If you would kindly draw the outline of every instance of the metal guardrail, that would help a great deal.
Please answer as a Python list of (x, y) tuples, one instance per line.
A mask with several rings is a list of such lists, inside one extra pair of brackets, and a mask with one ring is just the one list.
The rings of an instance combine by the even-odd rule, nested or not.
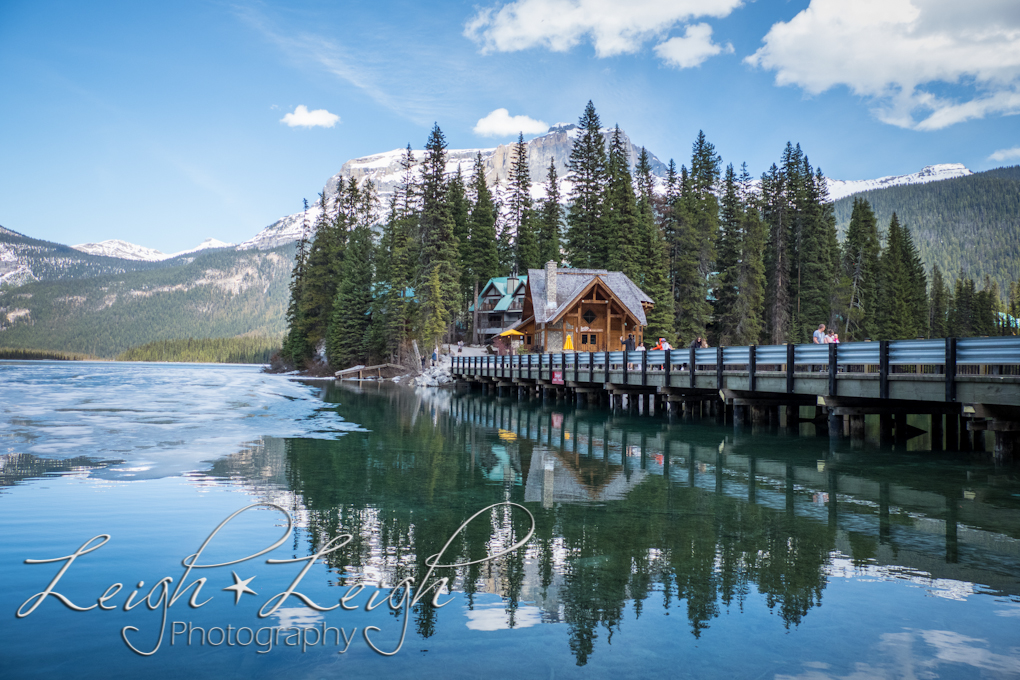
[(802, 344), (616, 352), (567, 352), (539, 355), (454, 357), (454, 372), (460, 375), (482, 374), (494, 377), (552, 380), (554, 371), (559, 371), (564, 380), (593, 382), (596, 369), (601, 373), (623, 374), (623, 383), (636, 384), (630, 376), (640, 375), (640, 385), (647, 385), (648, 374), (665, 375), (665, 386), (695, 388), (697, 377), (715, 374), (717, 387), (722, 388), (724, 375), (736, 371), (749, 375), (749, 389), (754, 392), (758, 372), (780, 370), (786, 373), (786, 391), (793, 394), (795, 376), (818, 378), (827, 372), (829, 396), (836, 396), (838, 374), (845, 371), (877, 375), (880, 382), (880, 397), (889, 398), (889, 376), (898, 369), (941, 376), (946, 386), (946, 401), (956, 401), (957, 365), (968, 365), (967, 374), (974, 374), (975, 370), (1020, 375), (1020, 337), (1006, 337), (858, 342), (835, 345)]

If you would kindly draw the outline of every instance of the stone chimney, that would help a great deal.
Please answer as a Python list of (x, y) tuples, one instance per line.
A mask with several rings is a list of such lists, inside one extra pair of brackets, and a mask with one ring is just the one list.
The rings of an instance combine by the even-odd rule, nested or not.
[(554, 261), (548, 261), (545, 266), (546, 280), (546, 307), (551, 310), (557, 308), (557, 290), (556, 279), (557, 263)]
[(513, 295), (514, 292), (518, 284), (519, 280), (517, 271), (515, 267), (511, 272), (507, 280), (506, 291), (507, 295)]

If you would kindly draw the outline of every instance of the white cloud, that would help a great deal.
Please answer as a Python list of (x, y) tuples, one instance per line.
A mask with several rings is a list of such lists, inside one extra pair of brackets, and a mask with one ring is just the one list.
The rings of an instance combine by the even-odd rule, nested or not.
[[(776, 85), (796, 85), (814, 95), (841, 84), (874, 103), (874, 114), (885, 123), (918, 130), (936, 130), (971, 119), (1020, 113), (1020, 4), (1014, 0), (988, 0), (966, 3), (955, 0), (812, 0), (809, 6), (788, 22), (775, 23), (763, 40), (764, 46), (745, 59), (746, 63), (776, 72)], [(955, 96), (944, 93), (948, 88), (957, 91)]]
[(517, 0), (503, 5), (482, 9), (466, 23), (464, 35), (480, 44), (483, 52), (510, 52), (540, 47), (555, 51), (567, 51), (586, 39), (590, 39), (599, 58), (635, 52), (647, 41), (659, 39), (675, 26), (696, 17), (725, 17), (742, 4), (742, 0), (631, 0), (625, 3), (618, 0)]
[[(1000, 162), (1018, 159), (1020, 159), (1020, 146), (1011, 148), (997, 150), (989, 156), (989, 160)], [(1020, 616), (1020, 609), (1017, 609), (1015, 614), (1011, 615)]]
[(324, 127), (331, 128), (340, 121), (340, 117), (323, 109), (309, 111), (307, 107), (303, 105), (298, 105), (294, 112), (286, 114), (280, 121), (291, 127)]
[(705, 23), (687, 26), (684, 37), (674, 37), (658, 45), (654, 49), (655, 53), (668, 65), (678, 68), (692, 68), (700, 65), (710, 57), (723, 53), (731, 53), (735, 50), (731, 44), (720, 45), (712, 42), (712, 27)]
[(545, 122), (533, 119), (525, 115), (510, 116), (507, 108), (499, 108), (479, 120), (473, 129), (476, 134), (492, 137), (502, 137), (519, 134), (539, 134), (547, 131), (549, 125)]

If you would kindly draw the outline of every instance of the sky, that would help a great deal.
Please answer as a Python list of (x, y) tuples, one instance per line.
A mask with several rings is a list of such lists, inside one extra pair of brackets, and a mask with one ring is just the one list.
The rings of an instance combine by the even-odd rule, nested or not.
[(863, 179), (910, 173), (934, 163), (962, 163), (974, 171), (1020, 163), (1020, 2), (1013, 0), (534, 0), (463, 2), (375, 2), (183, 0), (167, 3), (1, 0), (0, 5), (0, 225), (33, 237), (69, 244), (118, 238), (169, 253), (191, 248), (210, 237), (237, 244), (314, 198), (348, 159), (424, 143), (434, 123), (440, 125), (451, 148), (487, 148), (540, 133), (557, 122), (576, 123), (590, 99), (606, 127), (616, 124), (662, 160), (689, 163), (692, 142), (701, 129), (726, 162), (759, 175), (778, 159), (787, 141), (799, 143), (813, 164), (833, 179)]

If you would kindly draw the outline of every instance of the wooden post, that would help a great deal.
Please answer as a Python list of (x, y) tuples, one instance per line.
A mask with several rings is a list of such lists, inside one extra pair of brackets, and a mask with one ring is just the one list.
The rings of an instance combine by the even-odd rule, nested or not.
[(960, 446), (959, 430), (960, 422), (960, 416), (955, 413), (950, 413), (945, 415), (946, 421), (946, 444), (945, 449), (948, 451), (960, 451)]
[(957, 343), (956, 338), (946, 338), (945, 360), (946, 402), (956, 402), (956, 388), (955, 379), (956, 375)]
[(751, 344), (748, 348), (749, 356), (749, 361), (748, 365), (749, 373), (749, 390), (752, 392), (756, 391), (756, 346)]
[(880, 439), (881, 443), (886, 444), (891, 443), (893, 439), (892, 433), (893, 431), (893, 415), (884, 413), (879, 415), (880, 425)]
[(689, 377), (690, 387), (693, 389), (695, 386), (695, 350), (692, 346), (689, 351), (689, 368), (690, 372)]
[(787, 343), (787, 350), (786, 383), (786, 390), (788, 394), (792, 394), (794, 390), (795, 349), (795, 345), (791, 343)]
[(888, 380), (889, 372), (889, 341), (883, 340), (879, 342), (879, 366), (880, 388), (880, 398), (885, 399), (889, 399), (889, 384)]
[(934, 413), (930, 415), (931, 420), (930, 435), (932, 451), (943, 451), (943, 415), (939, 413)]
[(664, 386), (669, 387), (670, 386), (671, 364), (671, 350), (667, 349), (664, 353), (665, 354), (664, 375)]
[(837, 383), (836, 379), (837, 371), (837, 344), (828, 344), (828, 361), (829, 383), (829, 396), (837, 396)]
[(723, 386), (723, 375), (724, 357), (723, 347), (719, 346), (717, 349), (717, 361), (716, 365), (717, 383), (717, 390), (722, 390)]

